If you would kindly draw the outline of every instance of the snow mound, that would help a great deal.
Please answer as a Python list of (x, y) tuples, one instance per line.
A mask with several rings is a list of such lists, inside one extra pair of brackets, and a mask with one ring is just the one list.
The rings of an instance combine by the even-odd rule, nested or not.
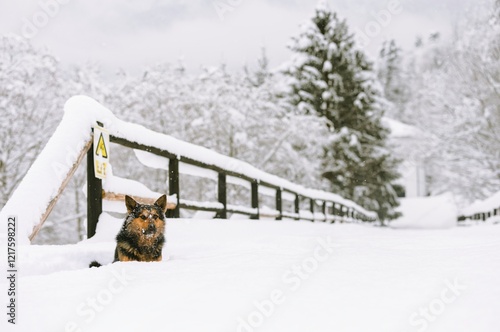
[(412, 198), (405, 198), (400, 200), (401, 204), (398, 210), (404, 215), (398, 219), (391, 222), (391, 227), (396, 228), (446, 228), (455, 227), (457, 223), (458, 209), (455, 203), (453, 195), (451, 193), (448, 193), (437, 196)]

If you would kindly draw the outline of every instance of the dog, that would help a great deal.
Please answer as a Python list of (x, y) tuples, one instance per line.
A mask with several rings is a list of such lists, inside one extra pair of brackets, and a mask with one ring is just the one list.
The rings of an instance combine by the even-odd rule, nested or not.
[[(165, 242), (165, 238), (164, 234), (166, 225), (165, 218), (165, 214), (167, 207), (167, 202), (166, 195), (162, 195), (153, 205), (143, 204), (138, 203), (131, 196), (125, 196), (125, 202), (128, 214), (119, 232), (116, 237), (117, 244), (115, 250), (113, 263), (118, 261), (123, 262), (129, 261), (150, 262), (158, 262), (162, 260), (162, 249)], [(100, 263), (93, 261), (89, 267), (100, 267)]]

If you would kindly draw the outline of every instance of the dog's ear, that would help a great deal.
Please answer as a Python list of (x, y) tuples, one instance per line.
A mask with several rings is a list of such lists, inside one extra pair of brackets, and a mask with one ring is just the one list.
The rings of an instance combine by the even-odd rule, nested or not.
[(128, 214), (130, 214), (135, 208), (138, 204), (133, 198), (127, 195), (125, 195), (125, 202)]
[(155, 205), (159, 207), (165, 214), (167, 207), (167, 198), (165, 194), (158, 198), (154, 204)]

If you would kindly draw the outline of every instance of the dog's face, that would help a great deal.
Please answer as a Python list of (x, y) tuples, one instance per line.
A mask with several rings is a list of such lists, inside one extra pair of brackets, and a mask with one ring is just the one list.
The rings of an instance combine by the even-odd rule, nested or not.
[(152, 239), (164, 233), (165, 227), (166, 196), (167, 195), (163, 195), (152, 205), (138, 203), (132, 198), (126, 195), (125, 199), (128, 215), (127, 219), (128, 229), (130, 231), (140, 238)]

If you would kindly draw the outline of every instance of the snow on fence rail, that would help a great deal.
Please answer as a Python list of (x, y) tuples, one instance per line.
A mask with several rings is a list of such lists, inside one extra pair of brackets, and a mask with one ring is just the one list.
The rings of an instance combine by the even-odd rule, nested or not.
[(459, 223), (468, 220), (480, 220), (485, 221), (490, 218), (494, 216), (500, 215), (500, 191), (492, 196), (482, 201), (477, 201), (472, 204), (464, 209), (458, 219)]
[[(140, 158), (141, 151), (158, 156), (168, 164), (170, 198), (177, 200), (169, 204), (168, 217), (177, 218), (181, 208), (216, 212), (218, 218), (226, 218), (228, 213), (246, 214), (255, 220), (264, 215), (273, 217), (279, 220), (283, 218), (330, 221), (341, 220), (374, 221), (378, 218), (375, 213), (366, 210), (355, 203), (335, 194), (306, 188), (260, 170), (245, 162), (225, 156), (211, 150), (176, 139), (170, 136), (152, 131), (142, 126), (120, 120), (101, 104), (86, 96), (74, 96), (66, 102), (63, 119), (43, 150), (0, 213), (0, 217), (4, 220), (11, 215), (16, 215), (20, 223), (18, 231), (20, 240), (32, 240), (37, 233), (60, 196), (64, 188), (82, 160), (87, 154), (87, 207), (88, 237), (93, 236), (98, 219), (102, 211), (103, 185), (102, 181), (94, 177), (93, 166), (93, 127), (98, 123), (102, 123), (110, 135), (110, 141), (136, 150), (136, 155)], [(194, 166), (215, 174), (218, 182), (218, 202), (204, 203), (182, 199), (182, 194), (179, 182), (179, 164)], [(249, 183), (251, 194), (250, 207), (236, 206), (227, 203), (226, 188), (227, 183), (242, 183)], [(275, 210), (259, 207), (259, 192), (274, 190), (276, 202)], [(294, 204), (294, 212), (283, 211), (282, 199), (293, 196)], [(303, 198), (310, 201), (310, 211), (300, 211), (300, 202)], [(313, 210), (316, 204), (321, 205), (321, 212)], [(148, 190), (138, 188), (139, 195)]]

